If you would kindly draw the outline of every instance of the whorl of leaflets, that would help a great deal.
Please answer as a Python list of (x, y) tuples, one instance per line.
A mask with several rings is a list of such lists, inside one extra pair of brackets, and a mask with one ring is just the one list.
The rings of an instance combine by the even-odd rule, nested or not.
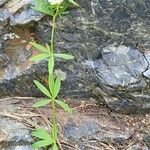
[(48, 0), (48, 1), (51, 5), (55, 5), (58, 4), (58, 5), (62, 3), (64, 1), (62, 0)]

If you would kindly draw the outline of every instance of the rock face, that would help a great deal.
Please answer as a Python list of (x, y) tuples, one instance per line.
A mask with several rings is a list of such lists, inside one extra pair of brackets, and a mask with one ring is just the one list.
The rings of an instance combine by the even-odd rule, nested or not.
[[(1, 21), (7, 21), (9, 17), (10, 21), (11, 26), (12, 25), (15, 25), (24, 24), (34, 20), (35, 21), (39, 21), (43, 16), (42, 14), (30, 8), (29, 5), (35, 4), (32, 2), (34, 1), (28, 0), (23, 0), (19, 1), (13, 0), (1, 0), (0, 3), (0, 5), (4, 5), (0, 10), (1, 13), (0, 18)], [(18, 13), (16, 12), (23, 7), (23, 11), (22, 11)]]
[(144, 143), (145, 141), (146, 143), (150, 149), (150, 135), (145, 135), (143, 139)]
[(104, 128), (100, 126), (95, 122), (87, 122), (83, 124), (82, 125), (77, 127), (76, 125), (71, 124), (67, 124), (65, 127), (64, 132), (64, 136), (68, 139), (73, 143), (74, 142), (78, 142), (80, 143), (86, 136), (86, 140), (89, 141), (93, 139), (94, 139), (101, 142), (107, 142), (105, 143), (112, 141), (110, 142), (115, 142), (120, 143), (124, 141), (129, 139), (131, 136), (132, 135), (128, 132), (127, 134), (119, 132), (113, 133), (108, 132), (107, 129)]
[(130, 47), (128, 47), (120, 45), (119, 47), (110, 46), (104, 49), (103, 50), (102, 55), (102, 59), (96, 60), (93, 63), (96, 71), (99, 84), (101, 88), (101, 89), (97, 88), (95, 92), (100, 96), (102, 96), (109, 107), (117, 111), (124, 111), (124, 113), (128, 112), (132, 110), (133, 113), (137, 111), (142, 111), (143, 109), (148, 110), (149, 108), (150, 97), (149, 86), (149, 80), (147, 80), (146, 76), (143, 75), (149, 75), (145, 72), (148, 72), (149, 64), (147, 57), (142, 53), (137, 50), (133, 49)]
[[(72, 9), (68, 15), (61, 18), (57, 21), (56, 45), (55, 46), (57, 52), (62, 51), (72, 53), (76, 58), (74, 61), (65, 63), (59, 60), (57, 64), (57, 68), (61, 68), (67, 75), (67, 79), (63, 84), (62, 96), (77, 97), (90, 97), (94, 95), (97, 96), (98, 100), (104, 102), (113, 110), (125, 113), (136, 113), (142, 111), (142, 112), (150, 110), (150, 48), (150, 2), (147, 0), (117, 1), (99, 0), (100, 1), (86, 0), (80, 0), (79, 3), (82, 7), (78, 9)], [(43, 15), (29, 7), (34, 4), (32, 0), (24, 0), (20, 1), (12, 0), (0, 0), (0, 65), (1, 69), (0, 76), (0, 96), (12, 95), (29, 96), (39, 96), (39, 94), (32, 83), (32, 79), (38, 79), (44, 82), (46, 82), (47, 69), (45, 63), (47, 62), (39, 62), (35, 64), (29, 61), (30, 56), (36, 53), (28, 43), (30, 40), (35, 39), (44, 44), (50, 40), (49, 32), (51, 31), (51, 18), (45, 17), (41, 20)]]

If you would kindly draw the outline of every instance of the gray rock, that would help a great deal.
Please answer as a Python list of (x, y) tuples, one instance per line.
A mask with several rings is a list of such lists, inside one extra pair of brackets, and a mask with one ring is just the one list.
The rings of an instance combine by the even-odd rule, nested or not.
[(100, 126), (96, 123), (92, 122), (88, 122), (79, 127), (75, 125), (70, 123), (70, 124), (68, 123), (65, 127), (63, 133), (64, 131), (64, 136), (71, 141), (77, 142), (78, 141), (82, 140), (84, 138), (88, 138), (90, 137), (97, 132), (101, 130)]
[(1, 149), (3, 150), (32, 150), (32, 149), (31, 145), (27, 146), (29, 145), (25, 146), (10, 146), (6, 148)]
[(7, 65), (11, 63), (10, 57), (9, 59), (6, 55), (2, 54), (1, 56), (0, 54), (0, 69), (2, 69), (6, 67), (7, 66), (9, 66)]
[(150, 53), (146, 53), (145, 56), (148, 63), (148, 67), (146, 71), (143, 73), (145, 77), (150, 78)]
[(150, 149), (150, 135), (145, 135), (143, 139), (143, 140), (147, 145)]
[[(1, 144), (0, 148), (3, 150), (31, 150), (32, 148), (31, 149), (31, 144), (33, 141), (32, 137), (31, 139), (30, 131), (27, 126), (26, 126), (22, 123), (18, 122), (18, 121), (10, 119), (11, 118), (0, 118), (1, 123), (0, 128), (0, 140)], [(27, 145), (28, 144), (30, 145)]]
[(4, 4), (7, 0), (0, 0), (0, 5)]
[[(33, 139), (31, 136), (31, 128), (25, 124), (23, 120), (22, 121), (20, 116), (19, 118), (19, 114), (21, 115), (24, 113), (19, 112), (18, 106), (14, 104), (21, 102), (20, 101), (19, 99), (12, 98), (12, 99), (1, 102), (0, 107), (1, 112), (0, 113), (0, 149), (3, 150), (32, 150), (31, 144), (35, 141)], [(17, 113), (18, 115), (18, 116), (16, 115)], [(40, 148), (39, 150), (41, 150)]]
[(90, 141), (93, 141), (92, 144), (96, 143), (95, 144), (95, 145), (99, 143), (100, 142), (110, 143), (111, 142), (116, 143), (120, 143), (124, 142), (130, 138), (131, 136), (132, 135), (128, 132), (116, 132), (110, 130), (112, 129), (107, 128), (107, 129), (99, 125), (98, 123), (94, 122), (86, 122), (80, 125), (73, 124), (69, 123), (65, 126), (63, 131), (64, 135), (67, 139), (70, 142), (79, 146), (77, 147), (82, 150), (83, 149), (85, 149), (85, 143), (90, 143)]
[[(8, 20), (9, 18), (10, 20), (10, 25), (17, 25), (29, 23), (31, 21), (39, 21), (44, 15), (30, 8), (31, 4), (33, 6), (36, 4), (31, 0), (27, 0), (19, 1), (16, 3), (17, 2), (13, 0), (9, 2), (3, 7), (5, 8), (0, 8), (0, 21), (3, 22)], [(0, 0), (0, 4), (3, 4), (6, 0), (4, 1), (2, 0), (2, 3)], [(17, 11), (21, 9), (23, 11)]]
[(10, 25), (14, 26), (15, 25), (19, 25), (29, 23), (31, 21), (38, 21), (44, 16), (42, 14), (32, 9), (27, 9), (21, 12), (22, 13), (18, 13), (15, 15), (10, 17)]
[(126, 87), (131, 84), (133, 84), (139, 82), (140, 79), (137, 79), (141, 77), (143, 72), (145, 72), (148, 66), (148, 64), (146, 60), (142, 54), (137, 50), (135, 50), (130, 47), (127, 47), (122, 45), (118, 47), (111, 46), (104, 48), (102, 54), (102, 60), (96, 61), (95, 63), (95, 67), (97, 71), (97, 75), (100, 81), (105, 84), (111, 86), (115, 87), (119, 86)]
[(147, 111), (150, 109), (149, 105), (150, 99), (149, 92), (142, 94), (141, 91), (143, 92), (148, 88), (149, 82), (143, 78), (142, 79), (143, 74), (148, 70), (149, 64), (146, 57), (141, 53), (137, 50), (133, 49), (130, 47), (122, 46), (122, 45), (118, 47), (110, 46), (105, 48), (102, 53), (102, 58), (93, 62), (93, 65), (96, 70), (99, 84), (102, 90), (99, 90), (99, 95), (104, 98), (105, 101), (110, 108), (116, 111), (118, 111), (126, 113), (132, 112), (132, 113), (145, 110)]
[(146, 146), (144, 146), (143, 149), (146, 150), (150, 150), (150, 148)]
[(126, 150), (149, 150), (148, 147), (144, 147), (139, 144), (136, 144), (131, 146)]
[(4, 9), (0, 9), (0, 26), (2, 23), (5, 24), (3, 22), (7, 21), (8, 17), (9, 19), (10, 14), (8, 10)]
[[(101, 0), (97, 1), (87, 0), (81, 0), (77, 2), (83, 7), (76, 9), (72, 9), (68, 15), (61, 18), (57, 21), (57, 30), (55, 42), (57, 43), (55, 46), (57, 53), (59, 51), (72, 53), (75, 57), (74, 61), (65, 63), (65, 62), (59, 60), (57, 63), (56, 69), (60, 68), (62, 70), (67, 74), (67, 78), (63, 85), (62, 92), (61, 90), (62, 96), (77, 97), (92, 97), (92, 91), (99, 101), (105, 103), (113, 110), (124, 113), (131, 113), (146, 112), (150, 110), (149, 87), (150, 80), (149, 75), (149, 62), (150, 34), (150, 19), (149, 15), (150, 11), (150, 2), (146, 0), (139, 1), (135, 0), (129, 1), (107, 1)], [(9, 27), (12, 26), (28, 24), (29, 30), (36, 35), (35, 39), (44, 44), (49, 42), (52, 20), (47, 17), (40, 19), (44, 16), (29, 7), (35, 3), (31, 0), (19, 1), (12, 0), (3, 4), (0, 9), (0, 42), (2, 40), (1, 55), (0, 65), (2, 69), (0, 73), (0, 96), (5, 96), (9, 94), (11, 96), (17, 95), (22, 96), (43, 96), (35, 88), (33, 84), (33, 79), (39, 79), (42, 83), (47, 76), (47, 71), (46, 62), (38, 62), (34, 64), (29, 61), (31, 54), (26, 48), (27, 45), (30, 38), (28, 38), (26, 43), (22, 46), (15, 45), (15, 46), (10, 45), (2, 39), (4, 28), (9, 33), (8, 29), (16, 34), (22, 27), (17, 26), (18, 30)], [(9, 54), (8, 50), (13, 49), (13, 53)], [(29, 23), (34, 21), (39, 23)], [(99, 88), (99, 91), (94, 90)], [(20, 42), (23, 41), (21, 37)]]
[[(10, 120), (9, 118), (3, 119), (4, 118), (0, 118), (0, 122), (1, 122), (0, 126), (0, 130), (7, 136), (7, 142), (19, 142), (23, 141), (29, 143), (33, 141), (33, 139), (31, 137), (29, 129), (27, 129), (27, 128), (24, 124), (20, 123), (17, 121)], [(5, 141), (6, 143), (6, 138)]]
[(112, 133), (108, 134), (100, 135), (97, 137), (95, 135), (95, 139), (96, 139), (99, 141), (108, 143), (106, 142), (112, 142), (119, 143), (123, 142), (127, 140), (131, 137), (131, 134), (127, 133), (122, 133), (124, 132), (120, 133), (122, 132), (118, 133), (116, 133), (110, 134)]

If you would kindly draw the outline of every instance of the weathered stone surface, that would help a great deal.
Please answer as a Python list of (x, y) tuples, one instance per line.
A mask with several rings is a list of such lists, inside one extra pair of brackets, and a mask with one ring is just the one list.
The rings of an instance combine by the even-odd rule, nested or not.
[(9, 118), (3, 119), (4, 118), (0, 118), (1, 123), (0, 128), (1, 131), (2, 129), (3, 133), (5, 133), (7, 135), (7, 139), (3, 140), (6, 142), (6, 141), (9, 142), (11, 141), (16, 142), (20, 142), (21, 140), (28, 143), (34, 141), (31, 138), (30, 132), (29, 131), (26, 126), (21, 123), (20, 123), (17, 121), (10, 120)]
[[(30, 143), (33, 142), (33, 139), (31, 138), (30, 131), (25, 124), (22, 123), (21, 120), (18, 120), (19, 116), (17, 118), (17, 116), (15, 117), (14, 113), (16, 113), (18, 108), (16, 107), (14, 107), (13, 102), (14, 102), (12, 98), (12, 102), (8, 102), (7, 99), (5, 103), (4, 101), (3, 104), (1, 104), (0, 109), (0, 127), (0, 148), (2, 149), (4, 145), (6, 146), (10, 144), (13, 148), (13, 144), (16, 143), (18, 144), (22, 142), (26, 143)], [(16, 102), (19, 102), (17, 99)], [(6, 104), (7, 102), (7, 106)]]
[(15, 15), (10, 17), (10, 24), (13, 25), (25, 24), (31, 21), (38, 21), (44, 16), (42, 14), (30, 8), (28, 9), (27, 9), (20, 13), (21, 14), (17, 14)]
[(103, 127), (101, 127), (98, 123), (94, 122), (85, 122), (85, 123), (79, 126), (77, 126), (73, 124), (67, 124), (64, 129), (64, 136), (72, 142), (83, 142), (82, 139), (90, 140), (94, 139), (100, 142), (124, 142), (124, 141), (129, 139), (131, 135), (130, 133), (124, 133), (118, 132), (110, 133), (110, 130), (108, 133), (108, 130)]
[[(92, 97), (91, 91), (97, 96), (99, 101), (106, 103), (112, 110), (128, 113), (134, 113), (148, 111), (150, 110), (150, 92), (149, 87), (150, 83), (149, 70), (150, 70), (149, 66), (150, 62), (149, 58), (150, 40), (150, 2), (146, 0), (118, 1), (104, 1), (80, 0), (79, 3), (82, 7), (77, 9), (72, 9), (68, 15), (59, 19), (57, 23), (56, 43), (55, 47), (57, 51), (69, 52), (75, 55), (75, 61), (66, 63), (59, 61), (57, 64), (57, 68), (61, 68), (67, 75), (67, 79), (64, 83), (62, 92), (63, 96), (78, 97), (83, 96)], [(50, 37), (49, 33), (51, 29), (52, 22), (50, 18), (46, 17), (37, 23), (29, 23), (32, 21), (37, 21), (41, 19), (43, 15), (34, 10), (29, 6), (34, 5), (33, 0), (24, 0), (17, 2), (15, 0), (11, 0), (7, 3), (4, 3), (0, 9), (0, 41), (2, 41), (1, 56), (0, 65), (2, 69), (0, 73), (0, 95), (3, 96), (7, 95), (34, 96), (39, 96), (39, 94), (32, 83), (32, 79), (38, 79), (47, 82), (45, 78), (47, 74), (46, 62), (39, 62), (34, 64), (29, 61), (31, 55), (37, 53), (30, 49), (28, 43), (31, 39), (35, 39), (44, 44), (49, 41)], [(22, 34), (19, 33), (23, 27), (14, 28), (9, 26), (20, 25), (22, 24), (29, 24), (24, 27), (28, 28), (30, 36), (26, 36), (25, 32)], [(16, 39), (11, 39), (4, 40), (7, 34), (13, 33), (19, 37), (17, 45), (16, 43)], [(3, 29), (7, 29), (6, 33)], [(14, 43), (16, 44), (10, 44), (10, 42)]]
[[(31, 21), (39, 21), (43, 16), (44, 15), (34, 10), (29, 6), (34, 5), (34, 2), (31, 0), (24, 0), (18, 1), (14, 0), (10, 0), (5, 6), (4, 4), (4, 8), (0, 8), (0, 21), (7, 21), (5, 20), (10, 19), (10, 24), (13, 25), (25, 24), (30, 22)], [(7, 0), (3, 1), (0, 4), (4, 3)], [(18, 12), (18, 10), (19, 10), (22, 9), (22, 11)]]
[[(142, 81), (140, 77), (142, 76), (142, 73), (146, 71), (148, 67), (148, 64), (145, 58), (142, 53), (141, 53), (137, 50), (132, 49), (131, 47), (128, 47), (121, 45), (118, 47), (110, 46), (103, 49), (102, 55), (102, 59), (96, 61), (94, 65), (96, 69), (98, 78), (99, 78), (100, 83), (101, 83), (114, 87), (122, 86), (123, 87), (127, 87), (132, 84), (139, 82), (143, 82)], [(143, 84), (145, 83), (141, 83), (141, 85)]]
[(143, 140), (147, 145), (150, 149), (150, 135), (145, 135), (143, 139)]
[[(19, 112), (18, 106), (15, 105), (15, 103), (17, 103), (21, 100), (13, 98), (12, 98), (10, 102), (8, 99), (5, 101), (0, 101), (0, 123), (0, 149), (3, 150), (31, 150), (31, 143), (33, 142), (33, 138), (31, 136), (31, 132), (28, 126), (22, 122), (22, 119), (25, 118), (26, 117), (21, 117), (19, 116), (24, 114), (22, 113), (24, 112), (20, 113)], [(16, 115), (17, 113), (18, 115), (18, 116)]]
[(149, 53), (145, 55), (146, 59), (148, 63), (148, 67), (146, 71), (144, 72), (144, 76), (150, 79), (150, 51)]
[(0, 69), (2, 69), (7, 66), (7, 65), (11, 63), (10, 59), (6, 56), (7, 55), (2, 54), (0, 56)]
[(6, 0), (0, 0), (0, 5), (4, 3)]
[(84, 137), (90, 137), (97, 132), (101, 131), (101, 126), (100, 128), (99, 124), (91, 122), (86, 122), (86, 123), (79, 127), (75, 126), (77, 125), (71, 124), (67, 124), (64, 129), (64, 136), (68, 138), (69, 140), (74, 141), (74, 142), (79, 141)]
[(4, 9), (0, 9), (0, 22), (1, 24), (6, 21), (9, 17), (10, 13), (6, 10)]
[(128, 140), (131, 136), (132, 135), (131, 132), (126, 131), (126, 132), (111, 131), (111, 128), (106, 128), (95, 122), (84, 122), (83, 124), (79, 125), (69, 123), (65, 125), (64, 130), (63, 129), (64, 136), (69, 142), (77, 145), (79, 150), (89, 149), (86, 147), (86, 143), (90, 143), (92, 140), (91, 145), (95, 146), (99, 143), (101, 142), (108, 143), (112, 143), (110, 142), (117, 143), (123, 143)]
[(24, 146), (22, 145), (20, 146), (9, 146), (8, 148), (4, 148), (1, 150), (32, 150), (32, 149), (31, 145)]
[(0, 5), (4, 4), (7, 0), (0, 0)]
[(141, 53), (137, 50), (121, 45), (118, 47), (110, 46), (103, 49), (102, 54), (102, 58), (93, 62), (93, 66), (97, 73), (97, 76), (99, 84), (102, 90), (98, 90), (96, 93), (100, 96), (103, 97), (108, 106), (116, 111), (123, 111), (127, 113), (132, 111), (133, 112), (142, 111), (143, 109), (148, 110), (150, 109), (149, 106), (150, 99), (149, 86), (149, 81), (147, 81), (144, 77), (143, 79), (143, 74), (148, 70), (149, 66), (148, 59)]
[(146, 146), (143, 146), (143, 148), (140, 144), (136, 144), (131, 146), (126, 150), (148, 150), (150, 149)]

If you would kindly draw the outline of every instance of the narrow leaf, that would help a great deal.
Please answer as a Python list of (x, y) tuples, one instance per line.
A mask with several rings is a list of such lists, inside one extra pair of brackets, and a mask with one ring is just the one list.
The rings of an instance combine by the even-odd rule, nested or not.
[(70, 12), (68, 11), (67, 11), (70, 6), (70, 3), (64, 3), (62, 7), (60, 7), (59, 11), (59, 15), (64, 14), (66, 14)]
[(52, 54), (50, 46), (46, 43), (46, 48), (47, 46), (48, 53), (50, 53), (50, 56)]
[(69, 105), (64, 102), (60, 100), (56, 100), (56, 103), (60, 106), (66, 111), (70, 113), (72, 113), (72, 110), (69, 106)]
[(51, 94), (50, 93), (45, 86), (44, 86), (39, 82), (36, 80), (34, 80), (35, 85), (37, 86), (39, 90), (47, 96), (51, 98)]
[(50, 55), (45, 53), (41, 53), (43, 54), (39, 54), (37, 55), (32, 57), (31, 60), (32, 61), (40, 61), (48, 58), (49, 56), (50, 58)]
[(80, 6), (73, 0), (68, 0), (69, 3), (70, 1), (70, 3), (75, 5), (78, 6)]
[(51, 56), (48, 62), (48, 68), (49, 74), (50, 76), (53, 72), (54, 66), (54, 58), (55, 57)]
[(44, 130), (45, 129), (39, 128), (37, 129), (31, 133), (31, 135), (38, 138), (43, 140), (47, 140), (51, 141), (52, 139), (51, 135)]
[(53, 101), (50, 99), (44, 99), (46, 100), (41, 100), (35, 103), (32, 107), (35, 107), (36, 108), (44, 106)]
[(69, 14), (69, 11), (64, 11), (66, 12), (61, 12), (62, 16), (63, 15)]
[(38, 4), (34, 7), (31, 7), (34, 9), (46, 14), (53, 16), (54, 12), (54, 11), (50, 6), (48, 2), (41, 0), (33, 0)]
[[(53, 14), (52, 10), (51, 12), (50, 9), (46, 8), (48, 9), (44, 9), (40, 7), (34, 6), (36, 7), (31, 7), (34, 9), (45, 14), (50, 15), (52, 16)], [(42, 7), (43, 7), (43, 6), (42, 5)]]
[(58, 150), (58, 147), (56, 143), (54, 143), (53, 146), (53, 150)]
[(68, 54), (64, 54), (60, 53), (61, 54), (54, 54), (55, 57), (57, 57), (68, 60), (73, 59), (74, 59), (74, 56)]
[(42, 140), (37, 142), (36, 141), (33, 145), (32, 143), (32, 148), (40, 148), (48, 146), (53, 144), (53, 141), (51, 142), (47, 140)]
[(49, 51), (48, 49), (41, 45), (36, 43), (37, 42), (30, 42), (30, 44), (36, 48), (36, 49), (46, 53), (50, 52)]
[(49, 88), (52, 96), (54, 95), (54, 83), (55, 85), (54, 80), (54, 75), (52, 74), (50, 75), (49, 76), (49, 82), (48, 80), (49, 84)]
[(55, 82), (54, 89), (54, 93), (53, 98), (55, 99), (58, 95), (60, 91), (61, 84), (61, 80), (60, 77), (57, 76)]

